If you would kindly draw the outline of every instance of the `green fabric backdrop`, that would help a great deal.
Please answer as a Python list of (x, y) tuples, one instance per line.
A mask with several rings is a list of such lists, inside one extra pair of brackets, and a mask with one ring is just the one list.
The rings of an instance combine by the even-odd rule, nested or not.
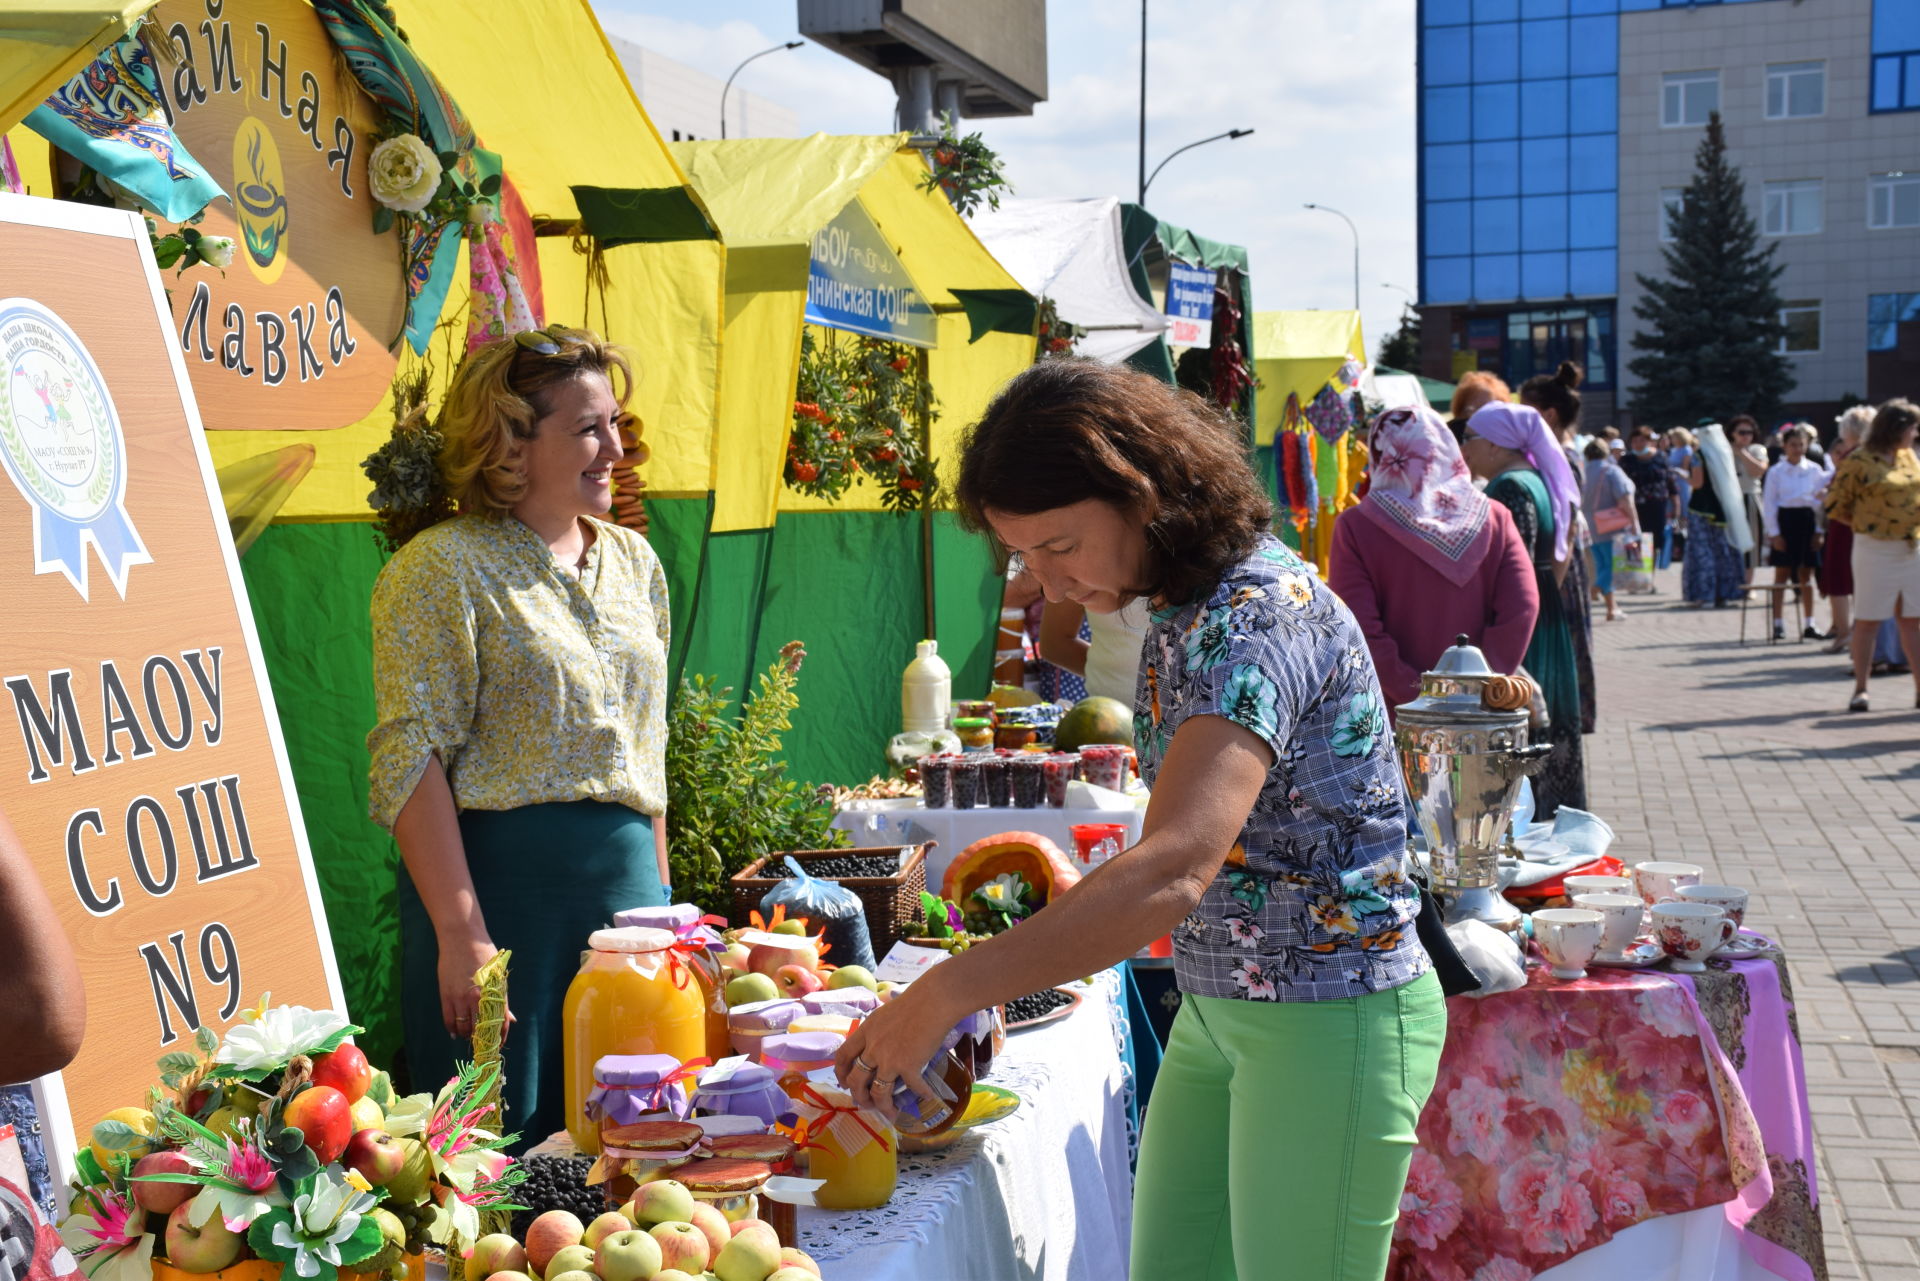
[[(794, 778), (855, 784), (882, 770), (885, 740), (899, 728), (899, 678), (926, 626), (922, 517), (875, 513), (783, 513), (774, 529), (717, 536), (703, 540), (708, 503), (694, 499), (650, 501), (650, 539), (668, 573), (674, 616), (673, 670), (713, 674), (737, 690), (794, 638), (809, 651), (799, 690), (801, 703), (785, 748)], [(373, 583), (384, 561), (368, 524), (270, 525), (242, 560), (352, 1019), (369, 1030), (361, 1042), (377, 1063), (390, 1060), (399, 1044), (395, 846), (366, 816), (368, 760), (364, 740), (374, 721), (368, 611)], [(1001, 583), (985, 540), (960, 531), (950, 513), (932, 516), (935, 629), (959, 696), (984, 696), (989, 686)]]

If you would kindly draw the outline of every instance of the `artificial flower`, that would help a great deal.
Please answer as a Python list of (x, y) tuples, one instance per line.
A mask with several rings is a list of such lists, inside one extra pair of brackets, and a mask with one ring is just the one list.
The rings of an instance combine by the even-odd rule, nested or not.
[(1008, 913), (1015, 911), (1023, 905), (1027, 895), (1028, 887), (1023, 877), (1017, 873), (1007, 873), (993, 878), (980, 886), (974, 892), (974, 896), (993, 910)]
[(336, 1048), (348, 1034), (361, 1030), (350, 1024), (343, 1015), (331, 1010), (314, 1010), (300, 1006), (278, 1006), (230, 1027), (215, 1056), (219, 1075), (256, 1081), (284, 1068), (297, 1055), (316, 1056)]
[(201, 236), (195, 243), (195, 251), (202, 262), (219, 269), (224, 269), (232, 264), (235, 249), (233, 238), (221, 236)]
[(431, 202), (440, 185), (443, 172), (438, 157), (424, 141), (412, 134), (402, 134), (382, 142), (375, 147), (368, 161), (369, 184), (376, 200), (388, 208), (402, 212), (418, 213)]
[(254, 1138), (252, 1118), (239, 1121), (232, 1136), (224, 1139), (182, 1117), (173, 1123), (192, 1127), (182, 1151), (196, 1172), (194, 1176), (176, 1176), (164, 1181), (180, 1181), (188, 1177), (202, 1185), (187, 1216), (195, 1226), (206, 1224), (217, 1211), (226, 1227), (239, 1232), (275, 1207), (288, 1204), (278, 1182), (278, 1170)]
[(145, 1231), (146, 1215), (133, 1204), (130, 1194), (103, 1188), (86, 1188), (75, 1198), (74, 1212), (59, 1228), (60, 1238), (75, 1258), (81, 1272), (93, 1281), (150, 1281), (154, 1238)]
[(364, 1261), (380, 1249), (385, 1239), (377, 1223), (366, 1214), (376, 1203), (377, 1195), (360, 1191), (334, 1173), (326, 1170), (303, 1184), (291, 1207), (275, 1209), (252, 1226), (247, 1241), (262, 1258), (291, 1265), (293, 1276), (334, 1281), (340, 1266)]

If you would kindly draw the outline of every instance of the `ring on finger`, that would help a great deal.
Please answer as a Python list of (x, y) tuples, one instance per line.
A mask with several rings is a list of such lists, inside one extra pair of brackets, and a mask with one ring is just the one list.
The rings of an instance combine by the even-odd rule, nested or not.
[(870, 1073), (877, 1073), (876, 1066), (866, 1061), (863, 1056), (856, 1055), (854, 1062), (855, 1066)]

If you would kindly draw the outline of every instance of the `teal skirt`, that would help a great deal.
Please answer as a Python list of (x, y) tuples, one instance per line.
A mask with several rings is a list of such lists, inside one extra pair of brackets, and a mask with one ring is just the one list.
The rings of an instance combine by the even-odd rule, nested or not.
[[(651, 819), (622, 805), (584, 800), (540, 804), (503, 811), (464, 811), (458, 822), (478, 902), (494, 946), (513, 952), (509, 970), (509, 1005), (516, 1019), (505, 1044), (502, 1132), (518, 1133), (517, 1154), (564, 1127), (564, 999), (592, 932), (610, 925), (616, 911), (666, 903), (658, 871)], [(403, 864), (398, 879), (402, 934), (402, 1000), (407, 1066), (414, 1092), (435, 1093), (453, 1075), (455, 1059), (470, 1059), (470, 1043), (447, 1033), (440, 1009), (436, 932)]]

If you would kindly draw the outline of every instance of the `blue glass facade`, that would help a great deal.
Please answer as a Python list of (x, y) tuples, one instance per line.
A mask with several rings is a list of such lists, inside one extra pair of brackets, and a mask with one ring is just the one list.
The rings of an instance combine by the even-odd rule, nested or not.
[(1617, 70), (1620, 9), (1657, 9), (1661, 0), (1426, 0), (1422, 6), (1421, 61), (1422, 292), (1425, 303), (1564, 301), (1570, 297), (1610, 297), (1617, 289)]
[(1877, 113), (1920, 110), (1920, 5), (1911, 0), (1875, 0), (1871, 36), (1872, 60), (1871, 111)]

